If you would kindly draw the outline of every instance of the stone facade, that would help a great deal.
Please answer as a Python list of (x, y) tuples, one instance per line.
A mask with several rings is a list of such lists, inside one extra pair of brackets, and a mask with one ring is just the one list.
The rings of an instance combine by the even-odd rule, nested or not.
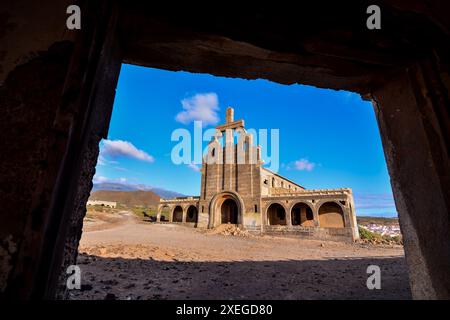
[[(245, 131), (244, 120), (234, 121), (234, 110), (230, 107), (227, 111), (225, 124), (216, 127), (216, 134), (208, 145), (208, 153), (204, 156), (201, 172), (201, 188), (199, 197), (180, 197), (173, 199), (161, 199), (156, 219), (176, 223), (181, 223), (203, 228), (213, 228), (225, 223), (230, 223), (252, 232), (301, 236), (319, 239), (346, 240), (354, 240), (359, 238), (352, 193), (351, 189), (339, 189), (307, 190), (302, 186), (263, 167), (261, 156), (261, 147), (253, 145), (253, 136)], [(234, 137), (236, 133), (239, 137), (236, 143)], [(219, 141), (223, 137), (223, 144)]]

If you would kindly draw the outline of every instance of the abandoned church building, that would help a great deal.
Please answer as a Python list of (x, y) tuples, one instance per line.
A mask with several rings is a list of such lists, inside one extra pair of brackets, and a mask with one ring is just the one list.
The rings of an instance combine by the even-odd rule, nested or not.
[[(235, 224), (250, 231), (277, 234), (293, 234), (301, 236), (326, 239), (355, 240), (359, 237), (351, 188), (340, 189), (308, 190), (298, 184), (263, 167), (261, 156), (261, 146), (253, 144), (253, 135), (245, 131), (244, 120), (234, 120), (234, 109), (229, 107), (226, 112), (226, 123), (216, 127), (217, 133), (208, 145), (208, 153), (204, 156), (201, 172), (201, 186), (200, 197), (180, 197), (173, 199), (161, 199), (158, 208), (157, 221), (161, 221), (162, 211), (168, 212), (168, 217), (164, 216), (163, 221), (167, 219), (171, 222), (189, 224), (194, 226), (212, 228), (222, 224)], [(223, 136), (223, 144), (218, 140)], [(240, 137), (235, 141), (236, 134)]]

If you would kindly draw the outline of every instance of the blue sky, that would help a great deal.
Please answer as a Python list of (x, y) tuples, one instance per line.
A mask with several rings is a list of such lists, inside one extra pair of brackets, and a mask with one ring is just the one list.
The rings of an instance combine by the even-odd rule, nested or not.
[(264, 80), (249, 80), (219, 77), (209, 75), (167, 71), (123, 64), (121, 70), (108, 137), (100, 146), (101, 150), (94, 182), (120, 182), (130, 184), (143, 184), (179, 192), (188, 195), (198, 195), (200, 191), (200, 174), (197, 166), (171, 163), (171, 150), (178, 143), (170, 140), (174, 129), (183, 128), (193, 132), (193, 121), (200, 117), (204, 120), (204, 130), (225, 122), (225, 109), (229, 106), (235, 107), (235, 119), (244, 119), (246, 128), (263, 129), (279, 129), (280, 167), (278, 173), (310, 189), (349, 187), (353, 189), (358, 215), (396, 216), (389, 179), (379, 133), (371, 102), (362, 101), (359, 95), (344, 91), (327, 90), (303, 85), (282, 85)]

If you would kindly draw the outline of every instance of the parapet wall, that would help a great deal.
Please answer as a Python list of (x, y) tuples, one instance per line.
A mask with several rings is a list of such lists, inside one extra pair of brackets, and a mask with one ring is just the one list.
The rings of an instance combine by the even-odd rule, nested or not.
[(353, 242), (353, 232), (352, 228), (328, 228), (314, 227), (292, 226), (286, 226), (279, 225), (275, 226), (266, 226), (264, 233), (270, 235), (277, 235), (287, 237), (292, 237), (309, 239), (320, 240), (342, 241), (347, 242)]

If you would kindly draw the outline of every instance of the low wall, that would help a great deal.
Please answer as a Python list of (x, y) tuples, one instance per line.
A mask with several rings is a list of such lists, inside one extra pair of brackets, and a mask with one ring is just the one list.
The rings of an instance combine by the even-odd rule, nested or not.
[(274, 235), (287, 236), (301, 238), (319, 240), (344, 241), (353, 242), (353, 234), (351, 228), (328, 228), (312, 227), (294, 226), (275, 225), (271, 226), (265, 226), (263, 234)]

